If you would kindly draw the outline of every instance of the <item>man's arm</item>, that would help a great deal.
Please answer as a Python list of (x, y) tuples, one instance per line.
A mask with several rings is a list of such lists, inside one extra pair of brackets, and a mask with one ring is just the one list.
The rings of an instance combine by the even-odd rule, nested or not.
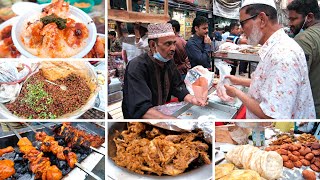
[(312, 54), (313, 49), (312, 44), (307, 38), (308, 37), (304, 37), (304, 38), (300, 35), (301, 36), (297, 35), (294, 39), (299, 45), (303, 50), (305, 54), (307, 62), (308, 67), (308, 71), (310, 71), (310, 69), (312, 62), (313, 59)]
[(142, 117), (144, 119), (176, 119), (175, 117), (166, 115), (162, 113), (154, 108), (150, 108)]
[(262, 110), (259, 104), (260, 104), (259, 102), (245, 94), (245, 93), (237, 89), (235, 95), (236, 96), (240, 99), (246, 108), (254, 114), (261, 119), (272, 119), (272, 118), (266, 115)]
[(211, 50), (211, 46), (209, 44), (205, 44), (205, 49), (203, 50), (200, 49), (199, 45), (197, 45), (194, 41), (190, 42), (188, 40), (186, 47), (186, 51), (189, 58), (190, 62), (193, 61), (193, 63), (198, 64), (196, 65), (201, 65), (206, 68), (210, 68), (211, 67), (209, 54)]

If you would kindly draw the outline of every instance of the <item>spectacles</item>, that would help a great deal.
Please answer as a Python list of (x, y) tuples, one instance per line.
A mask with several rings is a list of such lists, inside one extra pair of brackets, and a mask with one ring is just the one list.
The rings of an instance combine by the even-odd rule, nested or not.
[(259, 15), (260, 14), (255, 14), (257, 15), (254, 15), (244, 20), (240, 21), (241, 28), (242, 27), (245, 25), (245, 22), (251, 19), (253, 19)]

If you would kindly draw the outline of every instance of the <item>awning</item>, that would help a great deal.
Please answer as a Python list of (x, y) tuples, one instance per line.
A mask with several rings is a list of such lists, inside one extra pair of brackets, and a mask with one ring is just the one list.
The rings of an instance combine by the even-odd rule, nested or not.
[(217, 16), (220, 16), (225, 18), (234, 19), (239, 19), (239, 12), (241, 1), (242, 0), (214, 0), (213, 3), (213, 14)]

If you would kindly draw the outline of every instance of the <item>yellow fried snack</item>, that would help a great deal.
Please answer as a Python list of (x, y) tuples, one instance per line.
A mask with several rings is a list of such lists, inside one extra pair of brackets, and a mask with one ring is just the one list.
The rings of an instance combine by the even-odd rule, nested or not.
[(229, 175), (222, 177), (224, 178), (218, 179), (221, 180), (259, 180), (261, 179), (259, 174), (256, 172), (252, 170), (233, 170)]
[(234, 164), (228, 163), (224, 164), (222, 164), (215, 166), (215, 179), (218, 179), (223, 177), (231, 173), (231, 172), (234, 168), (235, 167)]

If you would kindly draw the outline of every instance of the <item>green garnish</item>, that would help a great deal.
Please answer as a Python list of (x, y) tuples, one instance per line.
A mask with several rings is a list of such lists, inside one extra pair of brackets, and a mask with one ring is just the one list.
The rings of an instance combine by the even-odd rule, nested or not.
[(49, 24), (50, 23), (54, 23), (52, 22), (56, 23), (57, 27), (61, 30), (66, 28), (67, 19), (65, 19), (61, 18), (54, 14), (51, 14), (51, 15), (40, 18), (40, 21), (45, 25)]
[(32, 84), (28, 84), (26, 88), (27, 89), (27, 93), (23, 99), (22, 100), (23, 103), (25, 103), (31, 108), (37, 112), (41, 112), (42, 111), (47, 110), (46, 104), (47, 105), (52, 104), (53, 102), (53, 100), (43, 88), (44, 84), (43, 82), (38, 82), (40, 83)]

